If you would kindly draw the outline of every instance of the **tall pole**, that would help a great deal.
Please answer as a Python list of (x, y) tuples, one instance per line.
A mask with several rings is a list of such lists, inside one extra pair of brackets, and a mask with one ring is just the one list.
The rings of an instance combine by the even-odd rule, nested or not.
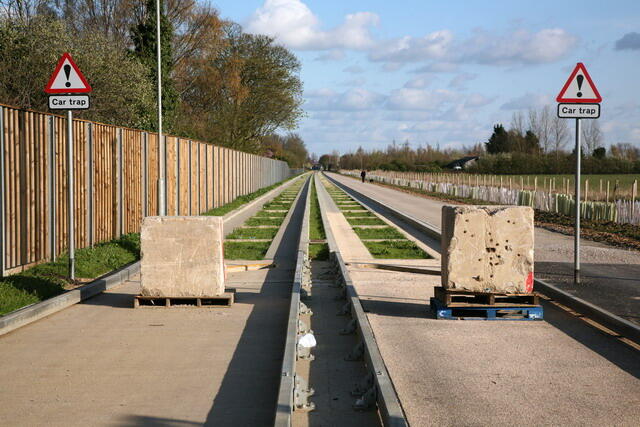
[(74, 176), (73, 141), (73, 117), (72, 110), (67, 110), (67, 175), (68, 197), (68, 246), (69, 260), (68, 264), (69, 272), (69, 278), (73, 283), (75, 280), (75, 260), (74, 211)]
[(165, 163), (165, 146), (163, 142), (162, 115), (162, 84), (161, 55), (161, 43), (160, 12), (161, 0), (156, 0), (156, 33), (157, 55), (157, 88), (158, 142), (159, 146), (158, 167), (159, 172), (158, 179), (158, 216), (166, 216), (165, 181), (166, 176)]
[(580, 206), (581, 158), (580, 131), (581, 133), (580, 119), (576, 118), (576, 127), (575, 131), (576, 135), (576, 146), (575, 150), (576, 156), (575, 187), (575, 231), (574, 254), (574, 283), (579, 284), (581, 280), (580, 275), (580, 223), (581, 217)]

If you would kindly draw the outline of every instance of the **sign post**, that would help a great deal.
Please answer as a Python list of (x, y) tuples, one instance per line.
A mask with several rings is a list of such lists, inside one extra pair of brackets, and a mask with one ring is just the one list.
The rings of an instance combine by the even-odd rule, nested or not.
[(575, 131), (575, 151), (576, 159), (575, 182), (575, 227), (574, 250), (574, 282), (579, 285), (581, 281), (580, 272), (580, 232), (581, 210), (580, 204), (581, 194), (580, 188), (581, 184), (581, 119), (597, 119), (600, 115), (600, 103), (602, 99), (584, 64), (578, 62), (556, 99), (558, 103), (558, 118), (575, 118), (576, 122)]
[(88, 109), (90, 104), (88, 95), (70, 95), (70, 94), (91, 92), (91, 87), (69, 54), (64, 52), (58, 63), (45, 88), (45, 92), (49, 93), (49, 108), (55, 110), (67, 110), (67, 130), (66, 134), (67, 150), (67, 179), (68, 195), (67, 199), (68, 221), (68, 229), (69, 277), (71, 281), (75, 282), (75, 231), (74, 190), (73, 115), (73, 109)]

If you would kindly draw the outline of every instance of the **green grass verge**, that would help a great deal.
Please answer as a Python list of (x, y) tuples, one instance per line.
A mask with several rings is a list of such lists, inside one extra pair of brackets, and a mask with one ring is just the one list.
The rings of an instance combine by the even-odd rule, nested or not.
[(238, 228), (225, 238), (229, 239), (273, 239), (278, 232), (278, 228)]
[(263, 259), (270, 245), (270, 242), (238, 242), (226, 241), (224, 243), (225, 259), (236, 260), (238, 259), (255, 260)]
[(272, 218), (274, 219), (269, 218), (253, 217), (247, 220), (244, 224), (246, 226), (257, 226), (266, 225), (279, 226), (283, 223), (284, 217), (282, 218)]
[(358, 236), (362, 239), (405, 239), (404, 235), (394, 228), (390, 227), (382, 228), (372, 228), (352, 227)]
[(241, 206), (255, 199), (290, 180), (295, 178), (299, 175), (296, 175), (272, 185), (258, 190), (252, 193), (242, 196), (237, 197), (236, 199), (231, 202), (202, 214), (206, 216), (222, 216), (231, 211), (236, 209)]
[[(54, 261), (37, 265), (23, 272), (0, 279), (0, 316), (27, 305), (32, 304), (65, 292), (65, 285), (69, 285), (68, 274), (68, 255), (64, 254)], [(126, 235), (111, 241), (97, 244), (92, 248), (85, 248), (76, 250), (76, 278), (92, 279), (124, 266), (140, 258), (140, 248), (139, 233)]]
[(347, 221), (352, 225), (386, 225), (386, 223), (378, 218), (377, 217), (373, 218), (354, 218), (346, 217)]
[(329, 259), (329, 254), (330, 256), (328, 244), (324, 243), (313, 243), (309, 245), (309, 258), (313, 260), (325, 261)]
[(430, 258), (428, 254), (418, 247), (411, 241), (394, 241), (378, 242), (362, 241), (374, 258), (391, 259), (426, 259)]

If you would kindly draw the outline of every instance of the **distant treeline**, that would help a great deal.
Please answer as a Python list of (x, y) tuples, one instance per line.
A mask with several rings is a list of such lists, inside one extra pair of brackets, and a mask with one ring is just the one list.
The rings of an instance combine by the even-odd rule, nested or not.
[[(464, 170), (473, 173), (500, 174), (564, 174), (573, 173), (575, 169), (575, 150), (565, 151), (571, 146), (568, 121), (554, 116), (549, 106), (538, 110), (529, 110), (526, 116), (519, 112), (514, 114), (508, 131), (502, 124), (496, 124), (492, 134), (486, 142), (459, 149), (442, 149), (428, 145), (413, 148), (408, 140), (398, 145), (394, 142), (384, 150), (365, 150), (361, 147), (355, 152), (340, 155), (336, 152), (321, 156), (319, 162), (326, 168), (330, 168), (428, 172), (439, 172), (446, 169), (454, 161), (469, 156), (479, 156), (478, 160), (467, 164)], [(617, 174), (640, 173), (640, 148), (627, 143), (613, 144), (608, 150), (602, 146), (602, 135), (597, 120), (583, 120), (582, 133), (582, 172), (588, 174)]]

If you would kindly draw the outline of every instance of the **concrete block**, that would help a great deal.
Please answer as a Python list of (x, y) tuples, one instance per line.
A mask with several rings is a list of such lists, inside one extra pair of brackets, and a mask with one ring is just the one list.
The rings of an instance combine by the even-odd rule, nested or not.
[(502, 293), (528, 293), (533, 291), (534, 245), (533, 208), (518, 206), (444, 206), (442, 210), (442, 286), (447, 289)]
[(194, 217), (179, 216), (177, 217), (146, 217), (143, 221), (141, 233), (141, 283), (143, 296), (162, 296), (167, 297), (190, 296), (194, 297), (215, 296), (224, 293), (224, 289), (223, 222), (221, 217), (194, 216)]

